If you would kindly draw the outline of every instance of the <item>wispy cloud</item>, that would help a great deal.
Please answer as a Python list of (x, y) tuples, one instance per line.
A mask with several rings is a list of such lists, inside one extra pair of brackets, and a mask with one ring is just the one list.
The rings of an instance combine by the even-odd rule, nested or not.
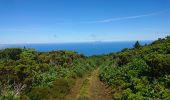
[(157, 15), (161, 12), (155, 12), (157, 13), (152, 13), (140, 15), (130, 16), (122, 17), (112, 18), (106, 19), (95, 21), (91, 21), (88, 23), (107, 23), (115, 21), (119, 21), (123, 20), (134, 19), (146, 17)]

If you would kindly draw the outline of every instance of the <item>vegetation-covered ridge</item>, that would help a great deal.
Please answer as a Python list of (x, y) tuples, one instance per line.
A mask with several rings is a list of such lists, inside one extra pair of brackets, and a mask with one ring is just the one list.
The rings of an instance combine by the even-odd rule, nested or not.
[(133, 49), (125, 49), (120, 52), (107, 55), (103, 57), (103, 62), (104, 62), (101, 67), (100, 74), (100, 79), (107, 84), (112, 88), (112, 94), (114, 99), (133, 100), (170, 100), (170, 37), (166, 37), (166, 38), (155, 41), (149, 45), (142, 46), (137, 43), (135, 44)]
[(28, 49), (12, 48), (10, 49), (6, 49), (0, 50), (0, 99), (3, 100), (46, 100), (48, 99), (53, 100), (60, 99), (58, 100), (64, 99), (65, 95), (67, 95), (69, 92), (73, 84), (76, 77), (83, 77), (85, 73), (89, 72), (90, 71), (95, 68), (96, 62), (90, 58), (87, 58), (74, 52), (70, 51), (62, 51), (42, 52), (38, 52), (32, 49)]
[[(104, 90), (101, 86), (96, 76), (99, 76), (100, 80), (111, 89), (111, 92), (113, 99), (120, 100), (118, 99), (125, 100), (169, 100), (170, 98), (170, 36), (163, 39), (159, 39), (148, 45), (141, 46), (139, 42), (134, 43), (134, 48), (130, 49), (123, 49), (121, 52), (98, 56), (87, 57), (83, 56), (71, 51), (60, 51), (42, 52), (38, 52), (34, 49), (20, 48), (9, 48), (0, 50), (0, 99), (3, 100), (62, 100), (70, 94), (71, 90), (75, 90), (77, 89), (72, 89), (75, 84), (81, 82), (77, 82), (77, 79), (90, 79), (88, 80), (83, 82), (82, 87), (76, 86), (80, 88), (80, 94), (74, 97), (80, 100), (83, 95), (88, 93), (87, 99), (91, 100), (94, 96), (87, 91), (97, 91), (96, 94), (100, 94), (104, 92), (102, 92), (95, 90), (99, 88)], [(91, 76), (87, 76), (91, 73), (95, 73)], [(95, 71), (99, 69), (99, 73)], [(111, 93), (105, 93), (109, 95)], [(93, 80), (90, 78), (95, 78)], [(94, 85), (95, 83), (99, 85)], [(95, 89), (91, 88), (95, 87)], [(78, 91), (74, 92), (77, 93)]]

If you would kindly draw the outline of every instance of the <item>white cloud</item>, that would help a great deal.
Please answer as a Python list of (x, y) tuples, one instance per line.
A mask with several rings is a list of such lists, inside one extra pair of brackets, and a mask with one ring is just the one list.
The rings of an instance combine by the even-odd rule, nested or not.
[(144, 17), (153, 16), (158, 14), (161, 12), (156, 12), (158, 13), (152, 13), (140, 15), (130, 16), (123, 17), (113, 18), (106, 19), (95, 21), (91, 21), (88, 23), (107, 23), (115, 21), (118, 21), (132, 19), (143, 18)]

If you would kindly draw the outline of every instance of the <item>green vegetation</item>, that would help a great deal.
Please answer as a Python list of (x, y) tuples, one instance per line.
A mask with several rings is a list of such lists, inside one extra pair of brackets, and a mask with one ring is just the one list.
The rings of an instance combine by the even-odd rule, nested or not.
[(94, 60), (90, 59), (71, 51), (54, 51), (46, 53), (44, 52), (38, 52), (32, 49), (27, 49), (11, 48), (13, 49), (8, 49), (0, 50), (0, 99), (3, 100), (17, 100), (21, 99), (26, 100), (32, 99), (30, 100), (44, 100), (51, 99), (49, 100), (63, 99), (69, 92), (73, 84), (76, 77), (83, 77), (84, 74), (90, 71), (95, 68), (95, 64)]
[(89, 95), (88, 90), (89, 92), (90, 82), (91, 79), (90, 74), (83, 82), (82, 87), (81, 87), (79, 96), (78, 97), (77, 96), (78, 100), (89, 100)]
[(168, 100), (170, 99), (170, 94), (169, 96), (170, 90), (170, 55), (169, 51), (170, 43), (170, 37), (166, 37), (165, 39), (160, 39), (156, 41), (149, 45), (144, 46), (140, 46), (138, 42), (135, 43), (134, 49), (126, 49), (121, 51), (123, 52), (115, 53), (111, 54), (103, 57), (103, 61), (105, 61), (106, 62), (101, 65), (102, 66), (100, 72), (100, 79), (108, 85), (113, 89), (112, 92), (114, 99), (137, 100)]
[(139, 48), (142, 46), (140, 45), (139, 41), (137, 41), (134, 46), (134, 48), (138, 49)]
[[(41, 52), (37, 52), (35, 49), (17, 48), (6, 49), (0, 50), (0, 99), (3, 100), (63, 100), (67, 94), (69, 94), (74, 84), (77, 77), (81, 78), (88, 75), (92, 71), (98, 67), (100, 68), (99, 79), (107, 85), (112, 89), (112, 95), (114, 99), (129, 100), (169, 100), (170, 98), (170, 37), (166, 37), (166, 38), (155, 41), (151, 44), (143, 46), (137, 41), (132, 49), (123, 49), (121, 52), (98, 56), (87, 57), (83, 56), (71, 51), (61, 51)], [(90, 79), (86, 79), (83, 84), (84, 87), (81, 87), (79, 99), (88, 99), (91, 97), (85, 96), (88, 94), (87, 91)]]

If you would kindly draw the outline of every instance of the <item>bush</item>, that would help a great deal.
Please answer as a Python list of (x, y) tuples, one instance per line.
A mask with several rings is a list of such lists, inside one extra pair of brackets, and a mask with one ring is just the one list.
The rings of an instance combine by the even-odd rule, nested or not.
[(49, 88), (45, 87), (35, 87), (37, 88), (33, 88), (31, 92), (29, 94), (30, 99), (33, 100), (47, 100), (50, 94), (50, 92)]
[(55, 99), (59, 100), (63, 100), (66, 95), (70, 92), (71, 87), (74, 83), (73, 80), (61, 79), (56, 79), (58, 80), (54, 81), (52, 86), (50, 87), (37, 87), (32, 89), (30, 93), (28, 93), (29, 98), (32, 100), (49, 100), (47, 99), (53, 100), (57, 100)]
[(23, 53), (22, 52), (22, 49), (18, 48), (6, 48), (8, 49), (0, 50), (0, 59), (7, 59), (18, 60), (19, 58), (19, 54)]
[(145, 59), (147, 63), (151, 68), (151, 72), (154, 77), (162, 76), (166, 74), (170, 74), (170, 55), (168, 54), (150, 54), (146, 56), (145, 55)]

